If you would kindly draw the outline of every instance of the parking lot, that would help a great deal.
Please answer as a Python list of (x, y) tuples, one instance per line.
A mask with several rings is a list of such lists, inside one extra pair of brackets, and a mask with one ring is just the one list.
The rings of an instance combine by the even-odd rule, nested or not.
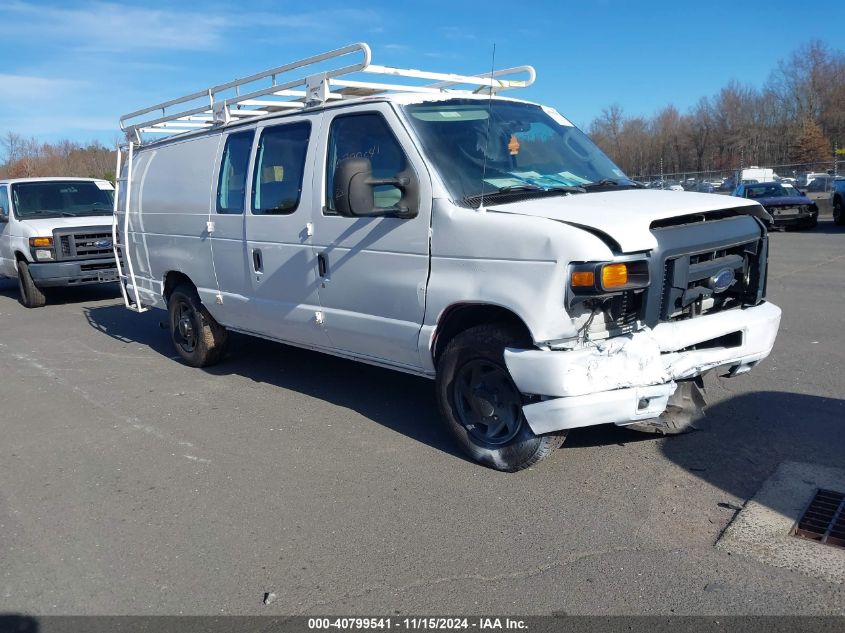
[[(845, 467), (845, 233), (825, 216), (814, 231), (772, 234), (768, 297), (784, 310), (774, 354), (752, 373), (729, 380), (707, 376), (709, 407), (706, 429), (668, 440), (612, 427), (576, 430), (553, 458), (517, 475), (494, 472), (462, 458), (439, 427), (432, 382), (243, 336), (234, 336), (227, 360), (208, 370), (191, 369), (176, 360), (159, 311), (138, 315), (124, 309), (114, 286), (62, 291), (47, 307), (29, 311), (18, 304), (15, 281), (0, 281), (0, 612), (113, 614), (490, 613), (552, 614), (845, 614), (845, 587), (799, 571), (775, 567), (713, 547), (721, 532), (779, 464), (787, 460)], [(266, 592), (277, 596), (265, 606)]]

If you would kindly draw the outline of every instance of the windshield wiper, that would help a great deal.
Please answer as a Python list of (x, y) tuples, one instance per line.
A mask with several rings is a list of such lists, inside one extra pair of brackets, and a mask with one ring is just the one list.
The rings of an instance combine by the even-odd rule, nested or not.
[(595, 182), (592, 182), (581, 185), (584, 190), (612, 187), (620, 187), (643, 188), (643, 185), (630, 180), (605, 178)]

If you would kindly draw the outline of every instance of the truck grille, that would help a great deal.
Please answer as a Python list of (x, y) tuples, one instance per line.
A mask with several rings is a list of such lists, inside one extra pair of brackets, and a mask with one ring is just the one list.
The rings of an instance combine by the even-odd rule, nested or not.
[(768, 239), (762, 224), (752, 216), (738, 216), (677, 223), (663, 223), (659, 226), (652, 225), (652, 231), (658, 242), (650, 267), (652, 283), (649, 288), (642, 313), (646, 324), (652, 327), (661, 322), (680, 320), (740, 307), (759, 304), (765, 295)]
[[(751, 272), (755, 267), (760, 244), (756, 241), (731, 247), (667, 258), (664, 263), (663, 290), (661, 305), (660, 321), (668, 321), (682, 319), (741, 306), (755, 295)], [(719, 286), (716, 279), (719, 275), (731, 285), (725, 288)]]
[(112, 240), (111, 232), (99, 229), (94, 231), (75, 230), (67, 233), (60, 231), (55, 232), (58, 245), (57, 252), (58, 258), (62, 260), (105, 258), (113, 257)]

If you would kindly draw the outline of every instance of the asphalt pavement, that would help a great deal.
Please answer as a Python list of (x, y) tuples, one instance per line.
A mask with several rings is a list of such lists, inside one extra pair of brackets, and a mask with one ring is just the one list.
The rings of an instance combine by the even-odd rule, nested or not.
[(55, 614), (652, 614), (845, 614), (845, 587), (799, 571), (777, 568), (714, 548), (714, 543), (740, 507), (784, 460), (845, 467), (845, 231), (824, 218), (815, 230), (772, 234), (768, 299), (784, 308), (781, 329), (773, 355), (749, 374), (731, 379), (707, 377), (708, 418), (705, 430), (667, 439), (611, 427), (576, 430), (552, 458), (516, 475), (491, 471), (462, 458), (440, 427), (430, 381), (243, 336), (234, 336), (226, 361), (205, 371), (178, 362), (157, 311), (139, 315), (125, 310), (114, 286), (63, 290), (44, 308), (29, 311), (18, 304), (16, 283), (0, 280), (0, 613)]

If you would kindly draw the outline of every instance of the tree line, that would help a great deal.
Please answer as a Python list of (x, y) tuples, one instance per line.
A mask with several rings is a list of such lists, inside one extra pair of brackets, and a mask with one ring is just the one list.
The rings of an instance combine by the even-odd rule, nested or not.
[(834, 146), (845, 147), (845, 55), (820, 41), (812, 41), (798, 48), (786, 59), (779, 61), (761, 89), (732, 80), (713, 96), (703, 96), (685, 114), (669, 104), (650, 117), (626, 115), (619, 104), (608, 106), (589, 126), (589, 135), (625, 172), (634, 177), (696, 171), (725, 171), (752, 165), (793, 165), (797, 167), (832, 161)]
[(67, 140), (54, 143), (40, 142), (34, 138), (27, 138), (8, 130), (0, 139), (0, 156), (3, 161), (0, 165), (0, 178), (12, 178), (53, 176), (86, 177), (100, 178), (113, 181), (115, 166), (115, 152), (98, 142), (84, 144)]

